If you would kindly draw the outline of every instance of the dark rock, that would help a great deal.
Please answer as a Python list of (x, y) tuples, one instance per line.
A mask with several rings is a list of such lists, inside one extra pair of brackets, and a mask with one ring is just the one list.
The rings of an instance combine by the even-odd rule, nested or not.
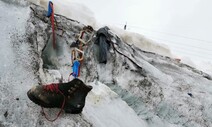
[(7, 110), (4, 114), (4, 116), (6, 119), (8, 115), (8, 111)]

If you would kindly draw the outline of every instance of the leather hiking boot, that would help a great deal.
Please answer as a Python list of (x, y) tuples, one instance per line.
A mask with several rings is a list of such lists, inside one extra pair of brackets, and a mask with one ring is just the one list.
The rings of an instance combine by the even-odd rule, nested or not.
[(73, 79), (73, 80), (67, 83), (57, 83), (59, 84), (54, 83), (49, 85), (39, 85), (34, 87), (27, 92), (27, 94), (30, 100), (39, 105), (46, 108), (61, 108), (63, 107), (63, 103), (65, 102), (64, 107), (65, 112), (68, 113), (72, 113), (74, 114), (81, 113), (83, 108), (85, 104), (85, 100), (88, 93), (92, 88), (92, 86), (88, 86), (84, 84), (81, 80), (77, 79)]

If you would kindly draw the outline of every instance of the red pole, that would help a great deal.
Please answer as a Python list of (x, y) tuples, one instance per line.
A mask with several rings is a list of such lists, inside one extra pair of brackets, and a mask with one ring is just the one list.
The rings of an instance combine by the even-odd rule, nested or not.
[(52, 11), (51, 18), (52, 29), (53, 39), (53, 47), (55, 50), (56, 47), (55, 36), (54, 23), (54, 11), (53, 4), (51, 4)]

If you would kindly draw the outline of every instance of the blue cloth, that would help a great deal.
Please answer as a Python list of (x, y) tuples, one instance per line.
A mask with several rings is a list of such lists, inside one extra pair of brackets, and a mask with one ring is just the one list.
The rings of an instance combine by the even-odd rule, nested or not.
[(72, 69), (73, 69), (72, 77), (73, 75), (76, 79), (78, 77), (79, 71), (80, 62), (77, 60), (76, 59), (73, 63)]
[(54, 4), (50, 1), (49, 0), (48, 8), (47, 17), (50, 17), (53, 11), (52, 6), (51, 8), (51, 3), (52, 5)]

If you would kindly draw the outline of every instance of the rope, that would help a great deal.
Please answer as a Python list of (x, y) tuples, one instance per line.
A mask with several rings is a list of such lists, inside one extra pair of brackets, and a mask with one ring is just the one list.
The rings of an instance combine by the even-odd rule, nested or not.
[(70, 76), (74, 73), (70, 73), (69, 77), (68, 78), (68, 83), (70, 80)]
[[(91, 35), (88, 41), (86, 43), (83, 39), (83, 37), (86, 31), (87, 30), (89, 29), (82, 29), (84, 30), (80, 31), (80, 34), (78, 39), (80, 43), (79, 44), (79, 49), (77, 50), (83, 51), (83, 47), (85, 43), (86, 45), (90, 40), (91, 42), (91, 40), (93, 37), (94, 33), (92, 34)], [(80, 64), (78, 71), (78, 76), (77, 77), (81, 76), (80, 75), (80, 70), (82, 69), (80, 69), (83, 62), (83, 58), (83, 53), (79, 53), (79, 55), (82, 55), (82, 57), (79, 59), (77, 60), (81, 63)], [(71, 73), (68, 78), (68, 81), (70, 81), (70, 76), (73, 74)], [(72, 56), (77, 54), (75, 53), (74, 52)], [(73, 57), (72, 60), (73, 62)]]
[(51, 5), (52, 10), (51, 19), (52, 28), (53, 40), (53, 48), (55, 49), (56, 48), (55, 35), (54, 22), (54, 9), (52, 3)]
[(44, 109), (45, 108), (41, 107), (42, 108), (42, 112), (47, 120), (51, 122), (53, 122), (58, 119), (58, 118), (62, 112), (62, 111), (64, 108), (66, 99), (64, 94), (58, 89), (58, 90), (63, 97), (64, 98), (61, 108), (56, 117), (57, 118), (51, 119), (48, 118), (46, 112), (45, 114)]
[[(80, 62), (80, 64), (78, 72), (78, 78), (80, 75), (80, 69), (83, 62), (83, 58)], [(80, 42), (80, 50), (83, 51), (83, 47), (82, 49), (83, 45), (81, 41)], [(81, 34), (80, 39), (82, 39), (84, 35), (85, 31), (84, 30)], [(82, 53), (81, 55), (83, 55)]]

